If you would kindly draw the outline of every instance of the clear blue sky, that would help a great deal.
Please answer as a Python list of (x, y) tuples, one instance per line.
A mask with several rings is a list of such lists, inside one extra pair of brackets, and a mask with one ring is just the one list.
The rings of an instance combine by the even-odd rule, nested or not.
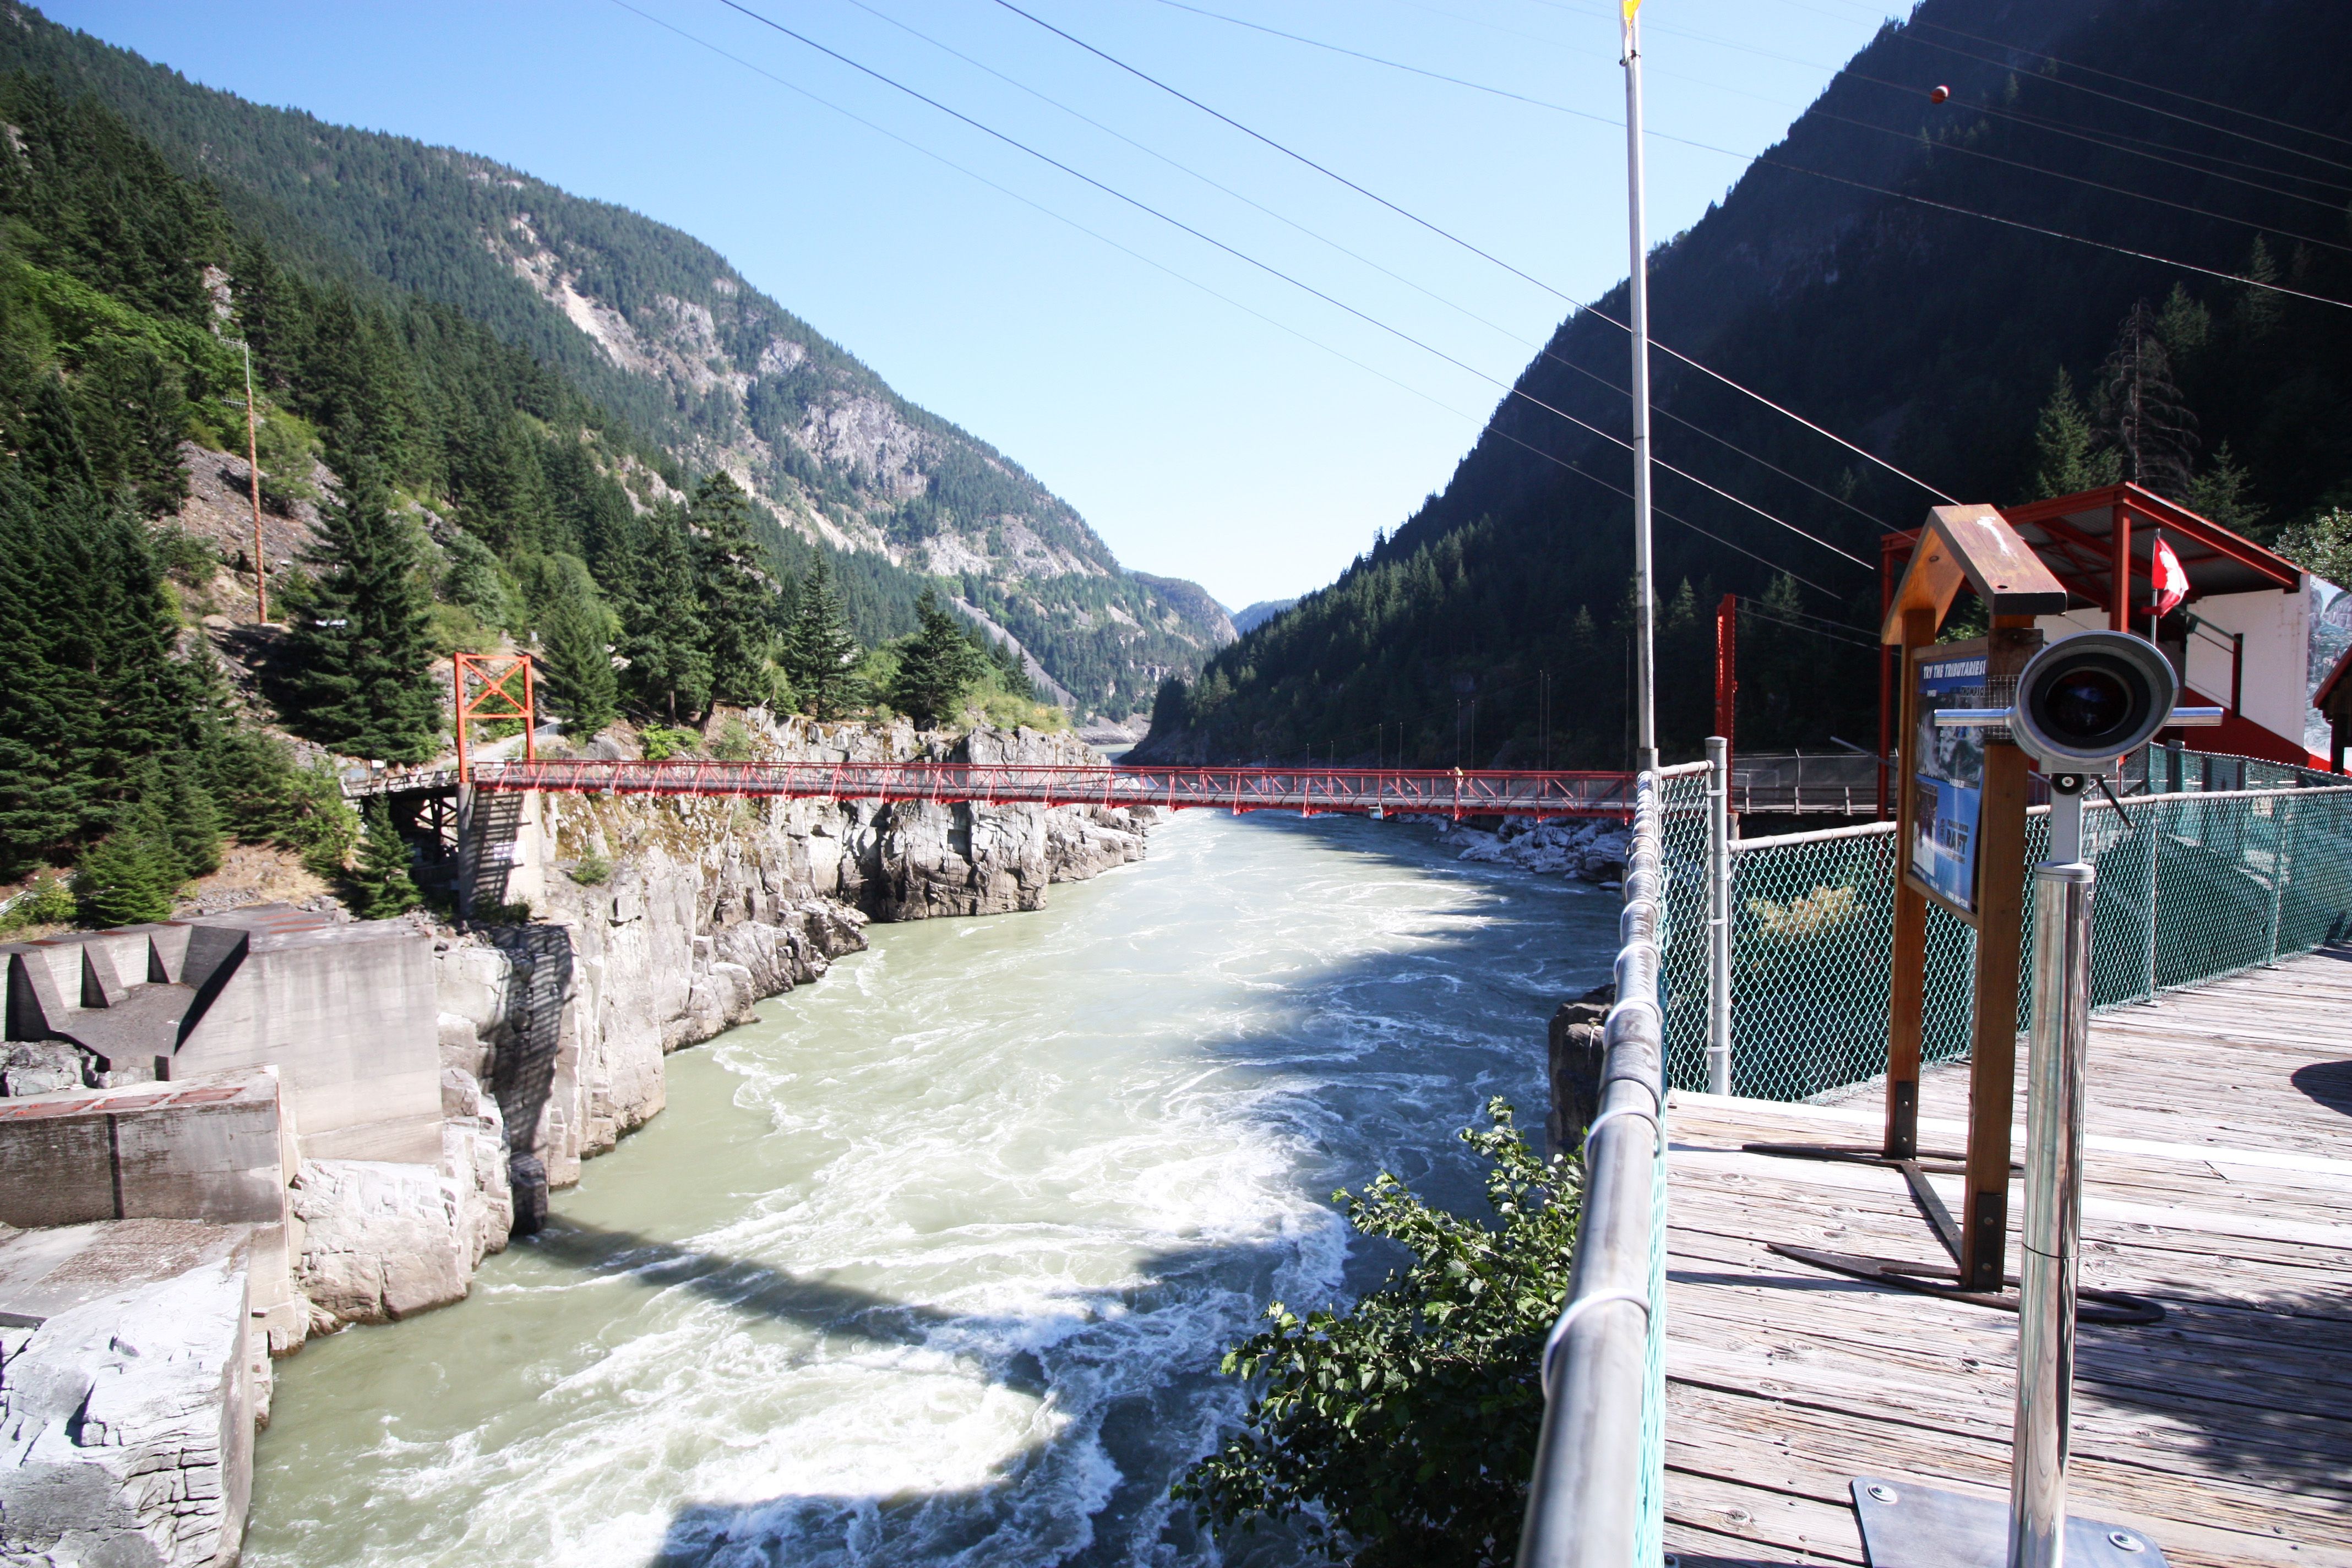
[[(49, 15), (247, 98), (488, 154), (581, 195), (622, 204), (692, 233), (918, 402), (993, 443), (1078, 507), (1130, 567), (1198, 580), (1232, 606), (1316, 588), (1444, 480), (1499, 395), (1498, 388), (710, 0), (575, 0), (324, 5), (281, 0), (51, 0)], [(1339, 55), (1198, 14), (1206, 10), (1616, 120), (1623, 107), (1611, 0), (1018, 0), (1020, 5), (1581, 300), (1600, 294), (1626, 273), (1622, 132), (1613, 127)], [(745, 3), (1507, 383), (1566, 312), (1560, 301), (983, 0), (749, 0)], [(1866, 0), (1647, 0), (1649, 124), (1751, 155), (1771, 144), (1890, 8)], [(1690, 226), (1739, 174), (1740, 161), (1654, 141), (1649, 153), (1653, 239)], [(1315, 232), (1317, 239), (892, 25), (887, 16)], [(648, 16), (747, 60), (1037, 205), (1010, 196), (655, 24)]]

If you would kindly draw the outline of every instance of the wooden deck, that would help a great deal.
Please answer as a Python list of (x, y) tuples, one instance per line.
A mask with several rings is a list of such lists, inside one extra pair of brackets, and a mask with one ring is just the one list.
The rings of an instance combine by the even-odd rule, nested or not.
[[(2150, 1296), (2167, 1310), (2159, 1326), (2081, 1330), (2070, 1497), (2074, 1511), (2140, 1529), (2177, 1564), (2352, 1564), (2352, 949), (2297, 958), (2095, 1018), (2091, 1047), (2084, 1283)], [(1666, 1543), (1683, 1563), (1863, 1563), (1847, 1483), (1862, 1472), (2006, 1500), (2017, 1320), (2014, 1316), (1822, 1274), (1767, 1252), (1768, 1240), (1939, 1262), (1943, 1256), (1894, 1171), (1741, 1154), (1747, 1141), (1875, 1142), (1883, 1115), (1875, 1086), (1838, 1105), (1797, 1106), (1681, 1093), (1672, 1099)], [(1922, 1086), (1922, 1146), (1958, 1147), (1967, 1100), (1964, 1063), (1931, 1069)], [(1958, 1178), (1937, 1178), (1948, 1204), (1958, 1205)]]

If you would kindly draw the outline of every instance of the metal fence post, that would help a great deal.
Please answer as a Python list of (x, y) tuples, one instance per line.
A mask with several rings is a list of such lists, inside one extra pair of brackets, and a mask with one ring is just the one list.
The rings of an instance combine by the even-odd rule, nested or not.
[(2284, 889), (2291, 869), (2291, 836), (2295, 815), (2294, 802), (2291, 796), (2280, 796), (2270, 803), (2273, 827), (2271, 863), (2272, 903), (2270, 921), (2269, 962), (2275, 963), (2279, 955), (2283, 935)]
[(2158, 993), (2158, 922), (2160, 916), (2159, 872), (2163, 819), (2166, 807), (2152, 801), (2147, 810), (2144, 833), (2147, 837), (2146, 967), (2147, 979), (2142, 999), (2153, 1000)]
[(1707, 1028), (1706, 1060), (1708, 1093), (1727, 1096), (1732, 1092), (1731, 1060), (1731, 863), (1729, 848), (1728, 772), (1729, 741), (1722, 736), (1706, 739), (1708, 868)]

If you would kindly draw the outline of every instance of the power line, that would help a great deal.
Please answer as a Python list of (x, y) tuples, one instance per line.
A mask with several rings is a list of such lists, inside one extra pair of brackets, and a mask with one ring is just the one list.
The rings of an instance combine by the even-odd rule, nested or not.
[[(1607, 432), (1385, 321), (929, 96), (733, 0), (720, 0), (723, 5), (1044, 163), (1352, 316), (1557, 416), (1622, 447), (1630, 445)], [(1875, 570), (1872, 563), (1730, 492), (1673, 466), (1660, 462), (1656, 465), (1867, 570)], [(1007, 0), (996, 2), (1018, 12)]]
[[(1013, 0), (993, 0), (998, 5), (1122, 70), (1136, 77), (1455, 245), (1492, 263), (1579, 310), (1588, 311), (1630, 333), (1630, 327), (1527, 272), (1185, 93), (1013, 4)], [(1696, 360), (1653, 339), (1654, 347), (1775, 410), (1950, 504), (1958, 504), (1951, 496)]]
[[(2250, 278), (1979, 211), (1788, 163), (1766, 153), (1754, 161), (1934, 208), (2167, 266), (2221, 280), (2336, 308), (2352, 310), (2351, 303)], [(1713, 150), (1737, 158), (1741, 155), (1718, 147)]]
[(2301, 133), (2352, 147), (2352, 140), (2252, 111), (2076, 63), (2042, 52), (1968, 33), (1944, 25), (1915, 20), (1911, 25), (2036, 57), (2064, 67), (2144, 90), (2150, 90)]
[[(1542, 458), (1624, 497), (1630, 492), (1577, 465), (1496, 427), (1478, 416), (1452, 406), (1423, 390), (1391, 375), (1050, 208), (686, 30), (621, 0), (612, 0), (617, 6), (971, 179), (1202, 292), (1469, 423), (1486, 429)], [(1833, 599), (1842, 595), (1784, 566), (1660, 507), (1654, 513)]]
[[(2219, 213), (2078, 175), (2037, 166), (1951, 141), (1928, 142), (1929, 150), (1982, 159), (2028, 172), (2155, 204), (2183, 212), (2236, 225), (2298, 242), (2352, 254), (2352, 247), (2312, 237), (2256, 221)], [(1913, 133), (1817, 109), (1809, 111), (1817, 118), (1869, 130), (1910, 142)]]
[[(1553, 351), (1548, 342), (1527, 338), (1340, 243), (1141, 142), (992, 67), (860, 0), (845, 2), (1230, 196), (1517, 343), (1624, 396), (1627, 389)], [(1656, 413), (1889, 531), (1895, 527), (1824, 487), (1791, 472), (1668, 409), (1658, 407)], [(1186, 5), (1181, 0), (1161, 0), (1173, 7), (1322, 47), (1338, 47)], [(1582, 112), (1529, 98), (1526, 102), (1575, 115)], [(1501, 91), (1455, 78), (1438, 79), (1486, 91)], [(1360, 54), (1360, 58), (1409, 71), (1416, 68)], [(1612, 126), (1622, 124), (1600, 116), (1582, 115)]]
[[(2352, 170), (2352, 163), (2259, 137), (2246, 132), (2215, 124), (2060, 77), (2051, 75), (2042, 79), (2095, 97), (2227, 136), (2232, 136), (2261, 146), (2336, 168)], [(1938, 50), (1982, 63), (2003, 66), (2005, 62), (1930, 39), (1912, 36), (1906, 31), (1899, 31), (1894, 36), (1899, 40)]]
[(1785, 628), (1819, 637), (1824, 640), (1874, 652), (1880, 645), (1856, 637), (1841, 636), (1820, 627), (1784, 618), (1774, 610), (1766, 607), (1752, 598), (1738, 595), (1738, 599), (1746, 613)]

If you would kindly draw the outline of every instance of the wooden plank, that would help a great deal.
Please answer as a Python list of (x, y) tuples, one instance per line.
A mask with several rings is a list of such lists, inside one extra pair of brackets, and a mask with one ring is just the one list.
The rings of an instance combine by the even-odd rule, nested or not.
[(1900, 618), (1900, 649), (1895, 668), (1903, 672), (1899, 698), (1898, 764), (1895, 781), (1898, 805), (1890, 952), (1889, 1055), (1881, 1148), (1891, 1157), (1908, 1157), (1916, 1152), (1919, 1073), (1924, 1026), (1927, 898), (1901, 874), (1912, 843), (1916, 810), (1914, 756), (1918, 719), (1918, 681), (1911, 665), (1914, 651), (1934, 640), (1937, 613), (1920, 604), (1906, 607)]
[[(2352, 963), (2313, 954), (2094, 1020), (2085, 1202), (2084, 1279), (2154, 1298), (2168, 1309), (2158, 1326), (2083, 1329), (2078, 1343), (2071, 1484), (2075, 1510), (2144, 1531), (2182, 1568), (2288, 1563), (2352, 1567), (2352, 1119), (2294, 1083), (2299, 1069), (2352, 1057)], [(1896, 1173), (1882, 1167), (1778, 1160), (1739, 1151), (1749, 1141), (1864, 1143), (1886, 1125), (1877, 1104), (1781, 1105), (1677, 1094), (1670, 1104), (1668, 1537), (1692, 1559), (1853, 1562), (1858, 1550), (1845, 1484), (1859, 1472), (2001, 1497), (2007, 1475), (2017, 1324), (2006, 1314), (1825, 1274), (1769, 1253), (1765, 1238), (1935, 1261), (1938, 1251)], [(2000, 1088), (2021, 1109), (2019, 1063), (1970, 1060), (1919, 1072), (1917, 1135), (1929, 1147), (1953, 1147), (1973, 1130), (1979, 1157), (1964, 1184), (1973, 1194), (1993, 1184), (1982, 1143)]]
[[(2017, 745), (1988, 741), (1983, 749), (1983, 784), (1979, 809), (1973, 1034), (1971, 1041), (1967, 1173), (1960, 1205), (1954, 1212), (1961, 1231), (1960, 1279), (1975, 1289), (1998, 1289), (2002, 1273), (2018, 1050), (2014, 1030), (2020, 974), (2020, 942), (2025, 902), (2024, 849), (2030, 762)], [(1988, 670), (2008, 667), (2004, 647), (2032, 632), (2032, 622), (1994, 616)]]

